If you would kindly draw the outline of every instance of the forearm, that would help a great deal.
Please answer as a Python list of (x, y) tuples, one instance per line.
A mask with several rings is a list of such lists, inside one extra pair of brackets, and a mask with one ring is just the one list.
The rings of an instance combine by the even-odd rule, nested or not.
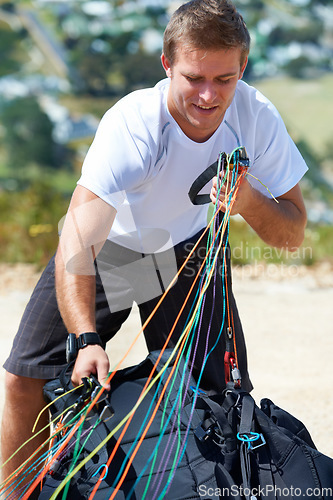
[[(106, 203), (84, 187), (77, 186), (73, 194), (70, 206), (63, 225), (55, 262), (56, 266), (55, 277), (58, 306), (65, 325), (69, 333), (75, 333), (78, 337), (80, 333), (96, 332), (95, 306), (96, 284), (94, 262), (108, 235), (116, 213), (115, 209)], [(101, 384), (106, 379), (109, 368), (108, 356), (100, 345), (89, 345), (79, 350), (72, 374), (72, 382), (77, 386), (83, 378), (88, 376), (92, 373), (96, 374)], [(110, 385), (106, 385), (107, 390)]]
[(73, 274), (67, 271), (63, 257), (59, 247), (56, 257), (56, 291), (59, 310), (68, 332), (77, 334), (87, 332), (96, 331), (95, 310), (95, 303), (96, 283), (94, 275)]
[(248, 191), (249, 200), (239, 212), (247, 223), (251, 226), (264, 242), (272, 246), (280, 248), (287, 248), (292, 251), (296, 249), (302, 244), (304, 237), (304, 231), (306, 223), (306, 213), (302, 199), (299, 195), (299, 187), (297, 186), (293, 195), (289, 197), (282, 196), (278, 198), (279, 204), (274, 199), (263, 196), (263, 194), (251, 187)]
[[(56, 257), (56, 290), (59, 309), (68, 332), (78, 334), (96, 331), (95, 310), (95, 300), (96, 288), (95, 275), (72, 274), (66, 270), (66, 266), (59, 246)], [(109, 369), (109, 359), (103, 348), (98, 345), (89, 345), (79, 350), (73, 370), (72, 375), (72, 381), (74, 385), (79, 385), (84, 377), (89, 377), (91, 373), (96, 374), (100, 383), (108, 390), (110, 389), (110, 384), (105, 384)]]
[(116, 213), (115, 209), (109, 205), (85, 188), (78, 185), (73, 194), (69, 210), (66, 216), (62, 230), (56, 257), (56, 290), (59, 309), (66, 327), (70, 333), (78, 333), (96, 331), (95, 312), (95, 301), (96, 287), (94, 262), (108, 235)]

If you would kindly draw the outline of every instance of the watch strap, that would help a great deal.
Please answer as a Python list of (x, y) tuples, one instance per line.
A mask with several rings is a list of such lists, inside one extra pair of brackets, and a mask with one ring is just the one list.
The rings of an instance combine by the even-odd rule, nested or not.
[(103, 347), (103, 344), (100, 337), (97, 332), (86, 332), (81, 334), (80, 334), (78, 338), (77, 339), (77, 346), (78, 350), (83, 348), (89, 345), (99, 345)]

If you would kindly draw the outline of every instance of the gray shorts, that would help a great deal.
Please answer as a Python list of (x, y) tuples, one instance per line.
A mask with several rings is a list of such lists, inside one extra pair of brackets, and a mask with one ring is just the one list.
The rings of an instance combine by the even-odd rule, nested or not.
[[(53, 257), (48, 264), (35, 288), (25, 310), (9, 356), (3, 367), (10, 373), (22, 376), (41, 379), (51, 379), (57, 377), (66, 364), (65, 345), (68, 333), (63, 322), (58, 309), (55, 291), (55, 266)], [(136, 284), (127, 292), (126, 307), (117, 307), (111, 312), (114, 296), (106, 287), (98, 271), (96, 275), (96, 317), (97, 331), (105, 343), (115, 335), (129, 315), (133, 301), (138, 302), (142, 324), (146, 320), (159, 300), (165, 284), (161, 278), (161, 274), (156, 267), (154, 281), (160, 280), (161, 293), (144, 301), (136, 299), (142, 289), (141, 283), (151, 280), (146, 270), (135, 276)], [(189, 292), (206, 251), (207, 242), (205, 237), (171, 289), (144, 331), (147, 346), (149, 351), (161, 349)], [(218, 272), (207, 291), (204, 306), (204, 312), (200, 319), (200, 334), (195, 345), (195, 364), (194, 375), (200, 371), (204, 352), (215, 344), (220, 334), (223, 314), (224, 292), (223, 283)], [(208, 390), (221, 391), (225, 387), (223, 362), (225, 349), (225, 336), (221, 335), (218, 343), (210, 356), (206, 365), (201, 385)], [(233, 295), (230, 289), (229, 298), (234, 317), (238, 362), (242, 375), (244, 389), (251, 390), (252, 386), (248, 375), (245, 343), (242, 329)], [(186, 323), (198, 290), (198, 282), (190, 294), (190, 299), (179, 319), (168, 346), (173, 347), (181, 334)], [(124, 266), (124, 259), (130, 264), (145, 256), (121, 248), (119, 252), (110, 251), (109, 247), (105, 246), (100, 255), (102, 268), (110, 253), (117, 255)], [(178, 269), (201, 233), (173, 248)], [(173, 263), (169, 252), (166, 256), (165, 269), (172, 268)], [(120, 268), (119, 261), (114, 263), (115, 268)], [(209, 330), (208, 344), (206, 335)], [(119, 295), (124, 296), (124, 289)]]

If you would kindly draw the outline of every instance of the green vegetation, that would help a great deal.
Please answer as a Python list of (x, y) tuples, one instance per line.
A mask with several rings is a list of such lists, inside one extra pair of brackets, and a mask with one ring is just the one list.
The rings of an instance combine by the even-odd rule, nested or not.
[(331, 117), (333, 109), (333, 73), (328, 73), (316, 79), (306, 80), (293, 79), (289, 77), (284, 77), (254, 82), (254, 86), (260, 90), (264, 95), (272, 101), (279, 111), (283, 118), (289, 131), (295, 141), (305, 140), (320, 158), (327, 153), (328, 144), (332, 144), (332, 130)]
[[(27, 188), (20, 191), (0, 191), (0, 262), (20, 262), (35, 263), (43, 267), (56, 249), (58, 241), (58, 223), (65, 214), (69, 203), (69, 197), (60, 193), (59, 189), (48, 181), (35, 181)], [(312, 265), (325, 260), (333, 261), (333, 226), (309, 224), (302, 247), (293, 253), (270, 247), (263, 242), (246, 223), (236, 218), (232, 218), (230, 225), (230, 243), (232, 250), (232, 264), (245, 265), (257, 263), (282, 263), (286, 265)], [(54, 177), (58, 180), (58, 174)]]
[(229, 239), (232, 251), (231, 253), (233, 265), (245, 265), (257, 263), (274, 264), (282, 263), (286, 265), (305, 265), (309, 266), (322, 261), (329, 261), (333, 262), (333, 227), (326, 225), (315, 225), (309, 224), (306, 230), (304, 242), (301, 247), (294, 252), (273, 248), (265, 244), (247, 224), (243, 221), (236, 220), (232, 218), (230, 225), (230, 235)]
[(45, 265), (56, 249), (58, 240), (58, 223), (65, 214), (67, 210), (69, 200), (45, 182), (37, 181), (24, 190), (11, 192), (7, 191), (0, 192), (0, 261), (7, 262), (20, 262), (35, 263), (41, 266)]
[(11, 30), (7, 23), (0, 21), (0, 62), (1, 60), (0, 69), (0, 77), (20, 70), (22, 62), (27, 60), (26, 52), (22, 48), (22, 43), (26, 35), (24, 29), (19, 32)]
[(4, 165), (0, 165), (0, 197), (3, 192), (10, 194), (15, 191), (21, 191), (41, 182), (51, 187), (62, 196), (67, 197), (71, 194), (80, 175), (64, 169), (58, 169), (56, 172), (54, 169), (45, 167), (44, 168), (37, 165), (30, 165), (29, 168), (16, 170)]
[[(34, 262), (42, 266), (56, 249), (58, 239), (57, 232), (58, 222), (66, 211), (71, 193), (79, 175), (79, 164), (76, 169), (41, 167), (36, 165), (18, 170), (4, 163), (0, 167), (0, 181), (5, 189), (0, 194), (0, 261), (15, 262)], [(301, 82), (287, 79), (261, 82), (259, 86), (276, 104), (286, 120), (292, 134), (295, 130), (302, 131), (295, 137), (311, 169), (307, 177), (312, 181), (305, 183), (303, 187), (307, 199), (311, 199), (320, 184), (321, 171), (319, 167), (323, 163), (324, 152), (329, 149), (330, 121), (330, 113), (328, 109), (333, 100), (326, 100), (326, 110), (320, 110), (320, 102), (324, 102), (323, 94), (328, 96), (331, 91), (329, 83), (333, 84), (332, 74), (317, 81)], [(333, 260), (333, 227), (326, 225), (308, 225), (303, 246), (293, 254), (269, 247), (243, 222), (232, 218), (230, 233), (233, 264), (244, 265), (258, 262), (312, 265), (323, 260)], [(85, 97), (74, 98), (64, 97), (62, 101), (76, 113), (88, 109), (99, 117), (112, 105), (111, 98), (96, 99)], [(304, 109), (312, 108), (312, 99), (309, 94), (315, 99), (320, 113), (320, 127), (325, 135), (316, 134), (314, 120)], [(319, 187), (321, 199), (324, 194), (327, 200), (331, 199), (332, 193), (325, 184)], [(87, 147), (89, 140), (82, 144), (71, 145), (74, 148)], [(288, 102), (290, 107), (301, 111), (292, 113), (288, 113)], [(288, 88), (292, 97), (284, 100)], [(309, 131), (304, 122), (307, 117), (309, 127), (314, 127)], [(312, 93), (313, 87), (317, 87), (317, 92)], [(305, 136), (303, 144), (301, 138)]]
[(43, 166), (55, 166), (56, 162), (55, 153), (55, 149), (56, 145), (53, 140), (52, 135), (53, 126), (47, 115), (41, 109), (36, 99), (30, 97), (17, 99), (10, 101), (5, 105), (1, 115), (1, 119), (4, 130), (3, 136), (7, 154), (6, 163), (10, 168), (20, 169), (28, 167), (31, 163)]
[[(43, 266), (57, 247), (57, 225), (67, 208), (70, 194), (75, 187), (84, 155), (92, 139), (85, 137), (65, 145), (54, 142), (53, 125), (42, 107), (39, 92), (30, 92), (29, 97), (20, 99), (0, 97), (0, 261), (15, 262), (33, 262)], [(281, 76), (284, 70), (288, 76), (253, 83), (271, 100), (280, 112), (290, 133), (311, 168), (302, 185), (305, 198), (312, 202), (324, 202), (326, 207), (333, 206), (333, 191), (329, 181), (333, 176), (333, 155), (331, 117), (333, 110), (333, 75), (329, 72), (333, 65), (322, 55), (308, 60), (305, 52), (281, 66), (274, 60), (271, 49), (285, 49), (291, 42), (304, 43), (311, 42), (318, 47), (328, 39), (319, 7), (331, 4), (331, 0), (310, 0), (306, 8), (295, 2), (268, 0), (234, 0), (243, 12), (253, 36), (253, 45), (247, 74), (250, 83), (270, 71), (273, 65)], [(154, 37), (163, 31), (167, 19), (165, 7), (137, 5), (138, 12), (123, 8), (124, 1), (112, 0), (112, 22), (90, 15), (82, 9), (82, 2), (68, 3), (69, 8), (55, 9), (52, 5), (37, 9), (31, 0), (21, 0), (20, 4), (28, 7), (65, 50), (72, 87), (72, 93), (53, 96), (75, 117), (90, 113), (99, 119), (123, 94), (140, 87), (153, 85), (159, 78), (164, 77), (159, 58), (160, 49), (154, 44)], [(230, 239), (233, 250), (232, 258), (234, 263), (244, 265), (257, 261), (313, 264), (333, 256), (333, 226), (309, 224), (303, 246), (295, 255), (267, 247), (245, 223), (233, 218), (231, 224)], [(6, 14), (15, 14), (19, 7), (18, 2), (0, 1), (2, 16), (0, 23), (0, 77), (10, 75), (24, 77), (35, 72), (48, 76), (54, 74), (52, 64), (34, 40), (24, 29), (13, 28), (6, 21)], [(148, 28), (154, 35), (152, 39), (144, 36)], [(260, 30), (260, 21), (265, 21), (266, 30)], [(98, 34), (90, 27), (99, 25)], [(311, 79), (299, 78), (311, 74)], [(269, 23), (272, 29), (267, 33)]]

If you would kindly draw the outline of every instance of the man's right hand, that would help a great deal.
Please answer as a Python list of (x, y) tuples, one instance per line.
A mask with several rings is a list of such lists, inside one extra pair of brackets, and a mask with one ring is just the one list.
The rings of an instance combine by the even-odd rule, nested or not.
[(89, 345), (79, 350), (72, 374), (72, 383), (76, 386), (82, 383), (82, 377), (90, 377), (91, 374), (95, 375), (98, 379), (99, 383), (104, 386), (106, 390), (110, 390), (110, 384), (105, 384), (105, 381), (108, 376), (110, 365), (108, 356), (102, 347), (98, 345)]

